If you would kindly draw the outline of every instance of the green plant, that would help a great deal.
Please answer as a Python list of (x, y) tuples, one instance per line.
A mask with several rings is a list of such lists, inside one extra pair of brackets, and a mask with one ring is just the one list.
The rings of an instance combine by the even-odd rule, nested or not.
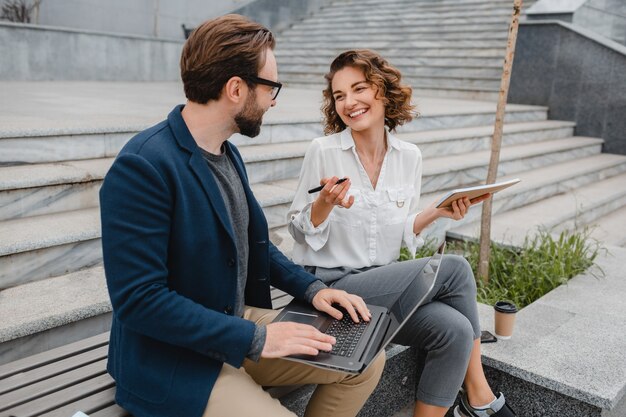
[[(555, 238), (549, 230), (542, 229), (532, 237), (526, 237), (522, 248), (492, 244), (490, 261), (489, 282), (485, 283), (477, 277), (478, 301), (492, 306), (497, 300), (508, 300), (514, 302), (519, 308), (523, 308), (575, 276), (590, 268), (601, 250), (600, 243), (590, 238), (591, 229), (586, 228), (578, 231), (563, 231)], [(466, 256), (476, 276), (479, 254), (479, 245), (475, 242), (455, 242), (450, 244), (447, 252)], [(421, 248), (416, 257), (431, 256), (435, 249), (435, 242), (431, 240)], [(594, 276), (600, 276), (604, 273), (597, 265), (589, 272)], [(401, 254), (399, 260), (411, 259), (410, 254), (405, 249)]]

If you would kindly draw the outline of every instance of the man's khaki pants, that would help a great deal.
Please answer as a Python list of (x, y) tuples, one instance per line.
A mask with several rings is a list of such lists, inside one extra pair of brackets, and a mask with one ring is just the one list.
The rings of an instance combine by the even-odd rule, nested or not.
[[(305, 417), (347, 417), (356, 415), (377, 385), (384, 367), (385, 355), (381, 353), (363, 374), (355, 375), (322, 369), (282, 359), (262, 359), (257, 363), (246, 359), (242, 367), (237, 369), (227, 364), (224, 364), (212, 391), (203, 417), (292, 417), (297, 416), (282, 406), (278, 400), (272, 398), (261, 386), (276, 386), (310, 384), (318, 384), (306, 408)], [(269, 324), (279, 312), (246, 306), (244, 318), (259, 324)]]

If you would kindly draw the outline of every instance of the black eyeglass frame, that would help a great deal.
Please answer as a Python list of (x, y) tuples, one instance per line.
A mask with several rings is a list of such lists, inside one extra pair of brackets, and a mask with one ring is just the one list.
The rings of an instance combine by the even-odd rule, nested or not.
[(256, 84), (260, 84), (272, 87), (277, 90), (272, 95), (272, 100), (276, 100), (277, 97), (282, 87), (282, 83), (269, 80), (255, 76), (244, 76), (246, 77), (241, 77), (251, 82)]

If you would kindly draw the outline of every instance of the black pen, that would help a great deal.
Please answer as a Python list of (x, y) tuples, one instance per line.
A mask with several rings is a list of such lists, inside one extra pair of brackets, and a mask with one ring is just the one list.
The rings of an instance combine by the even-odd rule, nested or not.
[[(309, 194), (315, 193), (321, 191), (324, 187), (324, 185), (320, 185), (320, 186), (313, 188), (309, 190), (308, 191)], [(335, 185), (342, 183), (348, 179), (349, 178), (345, 177), (338, 180)]]

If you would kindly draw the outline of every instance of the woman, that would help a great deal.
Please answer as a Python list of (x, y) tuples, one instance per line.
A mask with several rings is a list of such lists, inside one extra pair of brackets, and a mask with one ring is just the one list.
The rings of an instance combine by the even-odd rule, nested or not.
[[(331, 65), (324, 96), (325, 131), (329, 136), (315, 139), (306, 153), (297, 192), (288, 215), (290, 232), (296, 241), (292, 257), (332, 287), (358, 294), (371, 304), (388, 306), (415, 280), (426, 263), (426, 258), (396, 263), (402, 244), (413, 253), (424, 243), (419, 233), (438, 218), (462, 219), (470, 206), (483, 200), (458, 200), (448, 209), (437, 209), (433, 203), (422, 211), (418, 210), (422, 169), (421, 153), (416, 146), (399, 140), (389, 133), (412, 119), (411, 88), (400, 84), (401, 74), (374, 51), (357, 50), (341, 53)], [(426, 301), (410, 319), (393, 342), (417, 347), (426, 354), (426, 362), (419, 382), (414, 415), (418, 417), (442, 417), (453, 404), (460, 388), (464, 385), (461, 403), (453, 410), (456, 417), (514, 416), (501, 393), (496, 397), (486, 381), (481, 362), (480, 340), (475, 281), (469, 264), (461, 256), (445, 256), (437, 280)], [(306, 190), (319, 182), (324, 186), (318, 194), (309, 194)]]

